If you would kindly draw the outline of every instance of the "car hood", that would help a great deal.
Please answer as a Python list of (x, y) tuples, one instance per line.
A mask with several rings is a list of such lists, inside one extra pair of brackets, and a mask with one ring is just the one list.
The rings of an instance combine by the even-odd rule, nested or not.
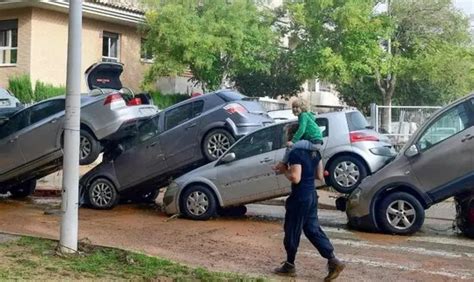
[(119, 63), (105, 62), (97, 63), (90, 66), (85, 72), (85, 76), (88, 88), (91, 90), (99, 88), (103, 88), (119, 90), (122, 89), (122, 84), (120, 78), (120, 76), (123, 71), (123, 65)]

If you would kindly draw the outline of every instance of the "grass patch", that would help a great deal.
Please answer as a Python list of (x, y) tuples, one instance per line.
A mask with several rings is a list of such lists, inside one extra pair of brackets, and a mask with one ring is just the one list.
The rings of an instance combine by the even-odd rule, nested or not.
[(174, 280), (231, 281), (264, 281), (260, 278), (256, 278), (230, 273), (211, 272), (202, 268), (193, 268), (164, 259), (117, 249), (97, 247), (85, 244), (80, 245), (81, 254), (67, 255), (61, 255), (56, 252), (57, 242), (50, 240), (39, 239), (30, 237), (23, 237), (18, 240), (0, 244), (0, 280), (25, 280), (90, 279), (113, 280), (160, 280), (167, 279)]

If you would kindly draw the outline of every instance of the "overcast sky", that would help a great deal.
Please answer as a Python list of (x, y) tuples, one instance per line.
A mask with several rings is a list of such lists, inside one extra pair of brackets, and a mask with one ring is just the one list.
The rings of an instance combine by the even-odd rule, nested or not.
[(474, 0), (454, 0), (454, 2), (455, 6), (459, 8), (469, 15), (470, 14), (474, 14)]

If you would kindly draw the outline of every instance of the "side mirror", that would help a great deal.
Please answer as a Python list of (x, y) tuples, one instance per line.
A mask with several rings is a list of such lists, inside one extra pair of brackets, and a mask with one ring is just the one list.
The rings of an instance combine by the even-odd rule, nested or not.
[(410, 146), (405, 152), (405, 156), (410, 157), (412, 157), (418, 155), (419, 153), (417, 146), (414, 144)]
[(222, 157), (221, 161), (225, 163), (228, 163), (233, 161), (237, 158), (236, 157), (235, 153), (231, 152), (232, 153), (229, 153)]

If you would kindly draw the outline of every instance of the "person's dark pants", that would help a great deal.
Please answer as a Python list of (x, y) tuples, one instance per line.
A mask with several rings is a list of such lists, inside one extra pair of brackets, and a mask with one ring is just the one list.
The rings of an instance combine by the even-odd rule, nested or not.
[(304, 199), (298, 199), (290, 195), (286, 202), (286, 211), (284, 225), (284, 230), (285, 234), (284, 239), (284, 244), (287, 254), (287, 262), (294, 264), (295, 259), (298, 247), (300, 242), (301, 232), (304, 231), (304, 234), (319, 252), (321, 256), (327, 259), (334, 258), (334, 249), (331, 243), (319, 224), (317, 213), (317, 197), (316, 192), (310, 194), (311, 195)]

